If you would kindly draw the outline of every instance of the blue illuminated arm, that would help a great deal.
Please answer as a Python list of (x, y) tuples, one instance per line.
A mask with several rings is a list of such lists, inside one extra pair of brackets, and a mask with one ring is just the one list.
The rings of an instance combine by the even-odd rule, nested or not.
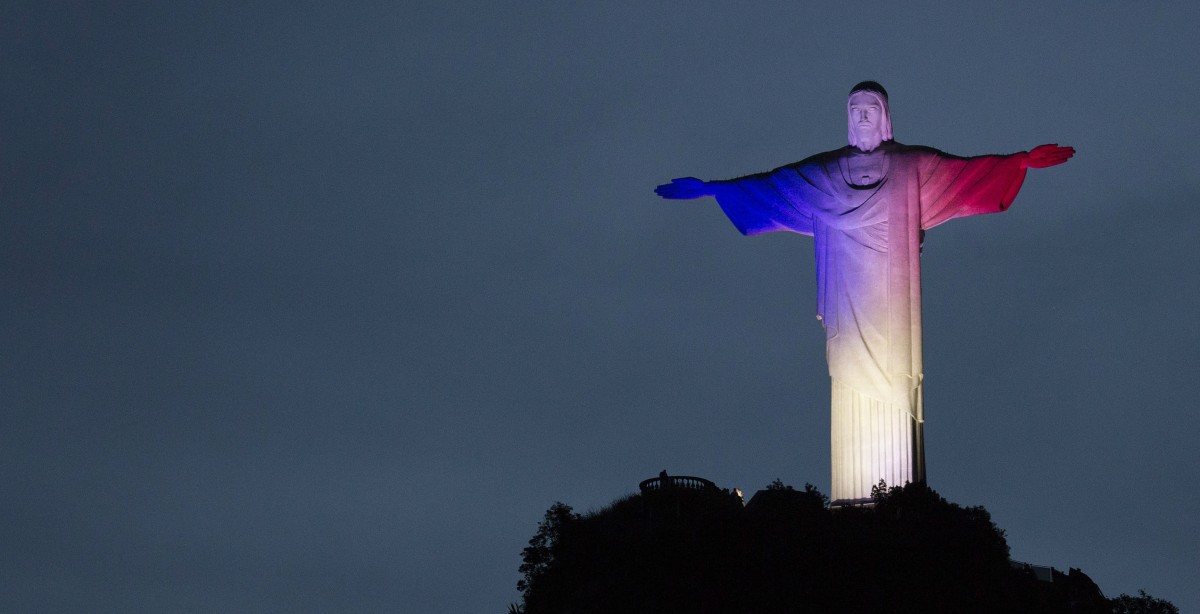
[(656, 194), (665, 199), (692, 199), (716, 195), (716, 182), (706, 182), (693, 177), (673, 178), (671, 183), (659, 185), (655, 189)]
[(661, 197), (667, 199), (691, 199), (713, 196), (734, 225), (742, 234), (753, 235), (769, 232), (784, 231), (812, 234), (812, 216), (795, 208), (773, 185), (771, 177), (777, 171), (730, 180), (706, 181), (691, 177), (673, 179), (671, 183), (658, 186), (654, 191)]

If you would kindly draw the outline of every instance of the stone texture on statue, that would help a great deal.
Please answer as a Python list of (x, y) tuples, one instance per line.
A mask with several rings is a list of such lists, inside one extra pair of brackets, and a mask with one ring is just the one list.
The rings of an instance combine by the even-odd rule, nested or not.
[(826, 329), (828, 365), (832, 383), (831, 424), (832, 498), (835, 505), (869, 500), (871, 488), (881, 480), (890, 485), (924, 481), (920, 268), (920, 247), (924, 231), (954, 218), (1003, 211), (1015, 200), (1027, 170), (1062, 164), (1074, 154), (1073, 148), (1047, 145), (1013, 155), (963, 158), (925, 147), (903, 145), (894, 141), (886, 91), (876, 82), (856, 84), (847, 101), (848, 146), (761, 174), (725, 181), (708, 182), (682, 177), (655, 189), (661, 197), (676, 199), (713, 195), (737, 229), (747, 236), (785, 230), (813, 236), (817, 274), (817, 317)]

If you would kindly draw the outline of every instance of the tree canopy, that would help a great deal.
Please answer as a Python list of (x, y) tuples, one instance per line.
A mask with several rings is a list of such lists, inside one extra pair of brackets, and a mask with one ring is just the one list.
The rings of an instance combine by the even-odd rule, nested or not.
[(1053, 572), (1052, 583), (1036, 578), (1032, 567), (1011, 561), (1005, 536), (983, 507), (964, 507), (949, 502), (923, 484), (875, 488), (870, 505), (830, 509), (827, 497), (810, 485), (799, 491), (777, 480), (743, 505), (740, 496), (718, 489), (665, 489), (626, 496), (598, 511), (581, 516), (561, 502), (550, 507), (522, 555), (518, 587), (524, 598), (509, 611), (536, 614), (576, 612), (687, 612), (692, 613), (846, 611), (870, 612), (949, 611), (995, 612), (1176, 613), (1172, 604), (1144, 594), (1107, 599), (1082, 571)]

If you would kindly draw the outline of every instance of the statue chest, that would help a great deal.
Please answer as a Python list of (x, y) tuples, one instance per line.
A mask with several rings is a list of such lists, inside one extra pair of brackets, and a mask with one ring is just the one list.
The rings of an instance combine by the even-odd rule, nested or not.
[(880, 152), (870, 154), (849, 156), (843, 159), (843, 179), (849, 184), (856, 187), (870, 187), (876, 185), (887, 176), (888, 157)]

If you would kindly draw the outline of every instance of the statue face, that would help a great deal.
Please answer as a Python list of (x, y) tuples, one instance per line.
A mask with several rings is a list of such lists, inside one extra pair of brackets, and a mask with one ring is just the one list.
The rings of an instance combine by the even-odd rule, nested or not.
[(848, 117), (849, 125), (860, 143), (878, 143), (884, 140), (883, 118), (884, 111), (877, 96), (867, 91), (856, 92), (849, 98), (848, 109)]

